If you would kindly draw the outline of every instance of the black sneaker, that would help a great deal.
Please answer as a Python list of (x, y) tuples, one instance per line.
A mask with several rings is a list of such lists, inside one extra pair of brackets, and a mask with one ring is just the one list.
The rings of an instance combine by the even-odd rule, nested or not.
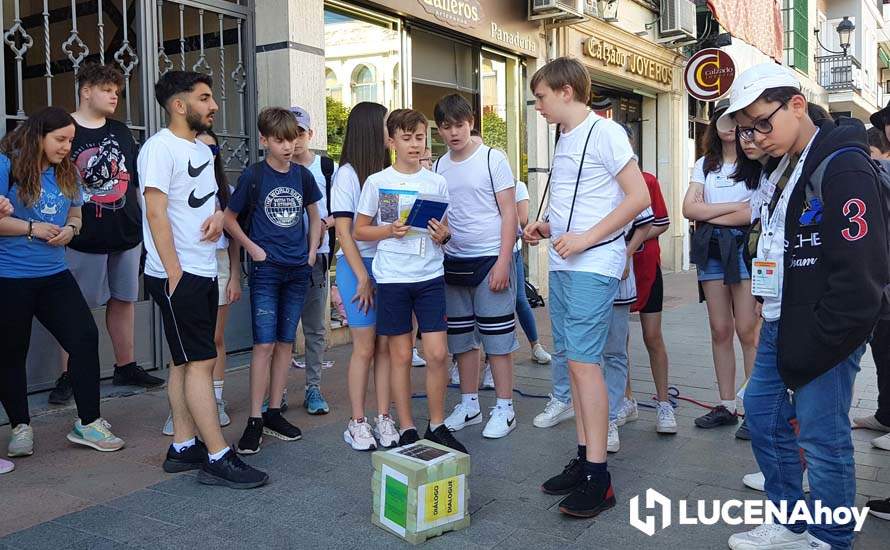
[(242, 436), (235, 449), (238, 454), (254, 454), (258, 452), (262, 441), (263, 427), (263, 419), (259, 418), (250, 417)]
[(148, 374), (134, 362), (126, 365), (114, 368), (113, 385), (125, 385), (138, 386), (146, 388), (152, 388), (160, 386), (164, 384), (165, 380)]
[(207, 459), (208, 451), (204, 443), (197, 439), (195, 444), (186, 449), (181, 452), (177, 452), (171, 444), (168, 449), (166, 458), (163, 464), (163, 470), (168, 473), (176, 473), (200, 469)]
[(868, 501), (866, 505), (869, 509), (870, 514), (878, 518), (885, 520), (890, 520), (890, 498), (880, 500), (874, 500)]
[(454, 437), (452, 433), (443, 422), (437, 429), (433, 430), (432, 431), (428, 425), (424, 438), (433, 442), (450, 448), (465, 454), (469, 454), (466, 448)]
[(695, 419), (694, 423), (698, 428), (708, 429), (728, 425), (734, 425), (738, 423), (738, 418), (736, 414), (731, 412), (722, 405), (718, 405), (705, 415)]
[(748, 441), (752, 439), (747, 425), (746, 418), (739, 427), (735, 433), (735, 438)]
[(616, 500), (612, 486), (610, 477), (607, 472), (605, 483), (593, 481), (587, 475), (569, 496), (562, 500), (559, 506), (559, 511), (569, 516), (583, 518), (591, 518), (615, 506)]
[(398, 446), (403, 446), (412, 444), (418, 442), (420, 439), (416, 429), (414, 428), (410, 428), (400, 435)]
[(544, 493), (554, 495), (566, 495), (570, 493), (584, 480), (583, 473), (583, 466), (579, 458), (576, 456), (565, 466), (563, 472), (547, 480), (542, 484), (541, 489)]
[(270, 409), (265, 413), (263, 413), (263, 433), (285, 441), (295, 441), (302, 438), (301, 430), (297, 427), (293, 425), (281, 415), (280, 410)]
[(48, 400), (49, 404), (63, 405), (69, 403), (73, 396), (73, 389), (68, 372), (63, 372), (59, 378), (57, 379), (55, 388), (50, 392)]
[(205, 460), (197, 476), (198, 482), (209, 485), (218, 485), (236, 489), (249, 489), (259, 487), (266, 484), (269, 479), (268, 474), (250, 466), (241, 460), (233, 451), (229, 450), (222, 458), (211, 463), (205, 454)]

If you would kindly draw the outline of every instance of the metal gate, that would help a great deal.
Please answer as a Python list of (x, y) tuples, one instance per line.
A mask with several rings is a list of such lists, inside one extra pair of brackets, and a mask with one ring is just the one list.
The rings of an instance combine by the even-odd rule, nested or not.
[[(93, 62), (115, 64), (125, 76), (125, 87), (116, 117), (126, 123), (140, 143), (164, 125), (163, 111), (155, 100), (153, 86), (159, 76), (172, 69), (201, 71), (214, 77), (214, 94), (220, 107), (215, 130), (220, 137), (226, 172), (233, 178), (258, 155), (254, 129), (257, 98), (254, 65), (254, 0), (3, 0), (0, 10), (4, 46), (0, 74), (1, 134), (9, 130), (30, 113), (50, 104), (72, 111), (77, 107), (76, 75), (83, 64)], [(136, 360), (145, 367), (161, 367), (169, 356), (163, 343), (159, 317), (149, 301), (140, 301), (136, 311)], [(28, 363), (29, 391), (51, 387), (60, 370), (58, 348), (53, 338), (35, 321)], [(227, 334), (227, 349), (250, 347), (250, 325), (244, 300), (231, 311)], [(106, 332), (104, 307), (93, 312), (100, 329), (100, 352), (104, 375), (108, 375), (115, 358)]]

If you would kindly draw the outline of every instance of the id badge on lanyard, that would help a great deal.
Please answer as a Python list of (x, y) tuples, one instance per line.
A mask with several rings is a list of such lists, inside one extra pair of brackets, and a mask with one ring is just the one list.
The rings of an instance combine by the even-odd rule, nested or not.
[(809, 144), (802, 154), (778, 200), (771, 217), (769, 211), (769, 200), (761, 205), (761, 225), (763, 229), (757, 248), (758, 256), (752, 259), (751, 282), (752, 295), (769, 298), (778, 298), (780, 293), (780, 275), (784, 267), (784, 242), (778, 252), (773, 250), (775, 243), (773, 237), (775, 233), (785, 221), (788, 204), (792, 190), (800, 176), (809, 147)]

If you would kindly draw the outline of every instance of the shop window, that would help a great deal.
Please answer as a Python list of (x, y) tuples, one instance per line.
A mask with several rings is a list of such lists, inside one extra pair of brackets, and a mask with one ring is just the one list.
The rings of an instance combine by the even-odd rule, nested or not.
[(333, 70), (326, 68), (325, 75), (325, 79), (326, 95), (338, 101), (342, 101), (342, 89)]
[(353, 103), (358, 103), (364, 101), (370, 101), (375, 102), (378, 100), (377, 95), (377, 85), (375, 81), (374, 71), (366, 65), (360, 65), (354, 69), (352, 79), (352, 91)]
[(484, 142), (492, 147), (503, 150), (507, 156), (514, 174), (518, 175), (520, 168), (520, 113), (521, 95), (518, 59), (486, 50), (481, 51), (481, 120), (479, 124)]

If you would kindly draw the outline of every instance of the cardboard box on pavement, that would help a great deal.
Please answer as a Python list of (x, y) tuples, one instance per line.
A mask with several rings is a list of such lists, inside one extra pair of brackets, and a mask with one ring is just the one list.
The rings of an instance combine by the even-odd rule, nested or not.
[(470, 520), (468, 511), (469, 493), (467, 481), (470, 470), (469, 456), (427, 440), (422, 440), (414, 444), (385, 451), (376, 451), (372, 456), (374, 471), (372, 479), (373, 505), (372, 523), (414, 545), (433, 537), (469, 526)]

